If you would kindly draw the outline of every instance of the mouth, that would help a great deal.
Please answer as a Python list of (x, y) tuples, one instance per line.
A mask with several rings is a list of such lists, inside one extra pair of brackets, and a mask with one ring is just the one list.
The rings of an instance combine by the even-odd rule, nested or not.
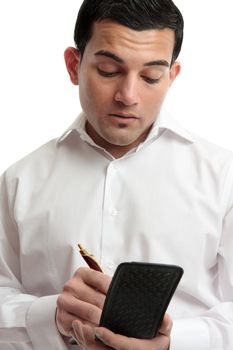
[(109, 115), (110, 117), (119, 118), (123, 120), (128, 120), (133, 119), (131, 120), (135, 119), (139, 119), (139, 117), (137, 115), (129, 113), (110, 113)]

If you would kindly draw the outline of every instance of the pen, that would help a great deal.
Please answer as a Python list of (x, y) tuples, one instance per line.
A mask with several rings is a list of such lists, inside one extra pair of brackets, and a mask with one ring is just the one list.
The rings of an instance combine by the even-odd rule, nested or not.
[(80, 244), (78, 244), (79, 250), (79, 252), (90, 268), (91, 268), (97, 271), (103, 272), (103, 270), (102, 268), (94, 256), (90, 253)]
[[(78, 244), (79, 250), (79, 252), (83, 258), (86, 262), (89, 267), (97, 271), (103, 272), (103, 270), (98, 262), (94, 256), (90, 253), (80, 244)], [(70, 337), (72, 338), (69, 340), (69, 342), (71, 345), (76, 345), (78, 344), (75, 338), (74, 337)]]

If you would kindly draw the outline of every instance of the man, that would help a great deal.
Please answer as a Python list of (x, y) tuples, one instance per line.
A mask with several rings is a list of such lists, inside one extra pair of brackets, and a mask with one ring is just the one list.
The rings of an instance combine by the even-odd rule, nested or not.
[[(129, 1), (85, 0), (79, 12), (75, 30), (76, 47), (65, 50), (65, 61), (72, 83), (79, 86), (79, 94), (83, 112), (70, 128), (57, 140), (53, 140), (8, 169), (1, 179), (0, 274), (0, 349), (61, 349), (84, 348), (88, 349), (183, 350), (231, 350), (233, 345), (233, 257), (232, 253), (233, 201), (233, 158), (231, 153), (221, 149), (187, 132), (162, 110), (163, 101), (171, 85), (180, 71), (180, 64), (176, 61), (182, 44), (183, 18), (171, 0), (135, 0)], [(98, 326), (105, 297), (114, 270), (120, 262), (133, 260), (177, 264), (184, 268), (185, 273), (170, 305), (157, 336), (150, 340), (128, 338)], [(84, 244), (98, 258), (106, 274), (86, 268), (76, 250), (77, 242)], [(79, 345), (70, 345), (71, 336), (75, 337)]]

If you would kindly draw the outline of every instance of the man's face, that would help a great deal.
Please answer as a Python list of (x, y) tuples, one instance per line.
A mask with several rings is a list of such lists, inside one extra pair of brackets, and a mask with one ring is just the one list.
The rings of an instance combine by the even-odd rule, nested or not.
[(97, 144), (105, 148), (114, 155), (126, 152), (144, 141), (161, 108), (163, 101), (172, 82), (179, 72), (180, 67), (177, 62), (170, 67), (174, 45), (174, 33), (171, 29), (136, 31), (111, 21), (105, 20), (94, 24), (92, 36), (85, 49), (82, 60), (78, 56), (78, 70), (77, 81), (79, 85), (80, 101), (87, 118), (87, 132)]

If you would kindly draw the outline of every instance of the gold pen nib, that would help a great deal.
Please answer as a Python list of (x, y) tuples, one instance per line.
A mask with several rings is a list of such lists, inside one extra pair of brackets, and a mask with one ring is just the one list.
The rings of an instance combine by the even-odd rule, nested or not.
[(79, 246), (80, 251), (79, 251), (82, 256), (85, 255), (91, 255), (82, 245), (78, 243), (78, 248)]

